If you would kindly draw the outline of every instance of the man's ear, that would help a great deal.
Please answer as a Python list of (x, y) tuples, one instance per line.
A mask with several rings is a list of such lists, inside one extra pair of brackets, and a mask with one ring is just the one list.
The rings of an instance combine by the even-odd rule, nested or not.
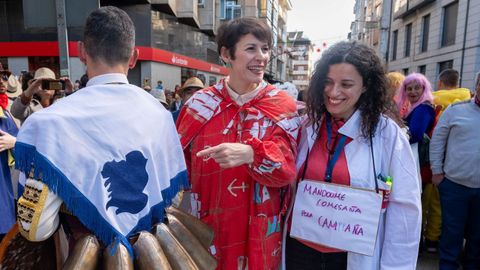
[(82, 41), (78, 41), (78, 48), (79, 58), (82, 63), (86, 65), (87, 60), (86, 55), (86, 51), (84, 43)]
[(139, 56), (139, 50), (136, 48), (135, 47), (129, 60), (129, 61), (128, 65), (129, 69), (133, 69), (135, 66)]
[(440, 79), (437, 83), (437, 90), (443, 90), (445, 88), (441, 80)]
[(230, 63), (231, 58), (229, 50), (225, 47), (223, 46), (220, 50), (220, 56), (225, 63)]

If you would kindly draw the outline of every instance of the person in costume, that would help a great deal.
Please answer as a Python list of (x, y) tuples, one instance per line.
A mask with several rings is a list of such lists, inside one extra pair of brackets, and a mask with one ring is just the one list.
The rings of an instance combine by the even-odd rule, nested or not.
[(392, 100), (397, 101), (400, 87), (405, 77), (402, 73), (398, 72), (390, 72), (386, 74), (387, 80), (387, 97), (391, 99)]
[(4, 235), (8, 232), (15, 222), (15, 206), (10, 167), (13, 166), (13, 157), (11, 151), (15, 144), (18, 131), (18, 129), (12, 117), (7, 109), (8, 103), (8, 97), (6, 92), (8, 91), (8, 82), (12, 75), (9, 71), (1, 71), (0, 72), (0, 150), (0, 230), (0, 242)]
[[(378, 221), (378, 229), (372, 244), (373, 256), (350, 252), (349, 248), (356, 243), (344, 242), (344, 248), (324, 245), (325, 240), (317, 236), (319, 227), (314, 230), (306, 226), (306, 221), (293, 214), (285, 248), (286, 269), (317, 269), (323, 264), (325, 269), (415, 269), (417, 261), (421, 222), (420, 190), (417, 171), (408, 140), (400, 127), (385, 114), (389, 109), (387, 97), (386, 78), (381, 62), (374, 51), (363, 45), (353, 42), (340, 42), (325, 51), (315, 68), (308, 91), (307, 106), (308, 120), (304, 122), (300, 134), (297, 163), (299, 185), (306, 180), (327, 186), (335, 184), (353, 193), (359, 188), (382, 194), (376, 205), (364, 205), (365, 208), (378, 207), (379, 217), (373, 219)], [(315, 218), (324, 215), (324, 209), (313, 206)], [(304, 192), (300, 192), (295, 195), (294, 205), (304, 200)], [(354, 213), (342, 212), (337, 218)], [(293, 231), (298, 232), (296, 237), (291, 236)], [(305, 238), (306, 234), (314, 237)]]
[(214, 244), (209, 250), (217, 257), (218, 269), (275, 269), (279, 266), (281, 254), (281, 226), (285, 209), (284, 187), (293, 182), (295, 175), (296, 138), (300, 122), (297, 114), (295, 101), (284, 92), (262, 80), (269, 61), (272, 38), (271, 30), (260, 20), (252, 18), (240, 18), (228, 22), (219, 28), (217, 37), (218, 51), (230, 70), (230, 74), (215, 85), (196, 92), (184, 105), (177, 121), (177, 128), (181, 138), (191, 182), (191, 212), (214, 228), (215, 234)]
[(188, 186), (187, 174), (182, 149), (170, 113), (153, 97), (140, 88), (127, 82), (127, 72), (135, 66), (139, 51), (135, 47), (135, 28), (133, 22), (122, 9), (106, 6), (93, 11), (86, 20), (83, 41), (79, 42), (79, 58), (86, 66), (89, 80), (85, 88), (29, 116), (18, 135), (15, 148), (17, 161), (16, 167), (28, 176), (23, 194), (18, 203), (17, 221), (21, 234), (30, 241), (41, 241), (50, 237), (59, 227), (59, 208), (63, 204), (66, 210), (64, 226), (71, 232), (71, 238), (77, 239), (76, 232), (88, 230), (106, 245), (122, 243), (133, 256), (128, 237), (142, 230), (150, 230), (153, 224), (163, 221), (165, 207), (169, 206), (173, 198), (182, 187)]
[(410, 143), (417, 143), (423, 140), (424, 134), (431, 134), (433, 127), (435, 116), (435, 111), (433, 107), (433, 98), (431, 85), (427, 78), (422, 74), (418, 73), (412, 73), (406, 77), (401, 86), (399, 92), (399, 99), (397, 103), (398, 108), (405, 108), (405, 110), (401, 111), (401, 115), (409, 128), (410, 138)]

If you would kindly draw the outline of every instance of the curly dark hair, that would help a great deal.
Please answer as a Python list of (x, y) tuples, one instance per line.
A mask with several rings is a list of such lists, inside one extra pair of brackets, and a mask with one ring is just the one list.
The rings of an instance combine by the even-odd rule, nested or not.
[(324, 97), (325, 82), (331, 65), (343, 63), (347, 63), (353, 65), (362, 78), (366, 91), (362, 93), (356, 105), (361, 111), (361, 127), (363, 137), (367, 138), (371, 135), (373, 136), (382, 113), (388, 112), (388, 101), (386, 95), (386, 79), (384, 69), (379, 58), (373, 50), (364, 45), (354, 42), (341, 42), (334, 45), (325, 51), (321, 59), (316, 63), (312, 78), (308, 89), (307, 108), (308, 115), (313, 124), (314, 128), (319, 132), (320, 124), (325, 113), (328, 113), (325, 106)]

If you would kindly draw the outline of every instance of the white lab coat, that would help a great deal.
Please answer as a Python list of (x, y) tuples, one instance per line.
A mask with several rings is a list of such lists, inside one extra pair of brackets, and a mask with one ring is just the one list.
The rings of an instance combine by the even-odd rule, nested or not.
[[(392, 190), (387, 208), (382, 212), (375, 249), (373, 257), (348, 252), (348, 270), (402, 269), (412, 270), (416, 268), (421, 227), (421, 209), (420, 188), (417, 167), (408, 141), (403, 131), (390, 119), (382, 116), (373, 140), (374, 159), (377, 174), (385, 176), (391, 176), (393, 180)], [(372, 157), (368, 139), (363, 138), (361, 132), (361, 112), (357, 110), (345, 124), (339, 129), (340, 133), (352, 138), (352, 141), (345, 146), (345, 151), (350, 178), (350, 186), (364, 188), (375, 190), (375, 186)], [(316, 139), (316, 135), (311, 125), (305, 124), (302, 129), (297, 158), (297, 171), (305, 161), (307, 149), (312, 147)]]

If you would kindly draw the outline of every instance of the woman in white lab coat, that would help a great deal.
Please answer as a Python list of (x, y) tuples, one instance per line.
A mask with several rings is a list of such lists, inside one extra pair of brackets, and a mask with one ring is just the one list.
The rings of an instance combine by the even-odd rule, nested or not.
[[(381, 62), (373, 50), (361, 44), (348, 42), (340, 42), (328, 49), (316, 65), (309, 88), (307, 102), (308, 117), (302, 127), (297, 158), (298, 184), (305, 180), (316, 182), (330, 182), (355, 191), (357, 187), (379, 193), (377, 206), (364, 204), (363, 208), (378, 207), (376, 234), (371, 245), (372, 255), (363, 255), (357, 252), (352, 252), (355, 243), (346, 241), (343, 248), (325, 244), (315, 230), (310, 232), (305, 220), (291, 212), (286, 233), (285, 257), (286, 269), (318, 269), (322, 264), (327, 269), (397, 269), (413, 270), (416, 266), (421, 224), (420, 190), (417, 170), (408, 140), (403, 132), (388, 115), (389, 101), (386, 96), (386, 80)], [(304, 203), (304, 193), (298, 192), (294, 200), (294, 204)], [(324, 209), (312, 206), (313, 215), (322, 216), (326, 213)]]

